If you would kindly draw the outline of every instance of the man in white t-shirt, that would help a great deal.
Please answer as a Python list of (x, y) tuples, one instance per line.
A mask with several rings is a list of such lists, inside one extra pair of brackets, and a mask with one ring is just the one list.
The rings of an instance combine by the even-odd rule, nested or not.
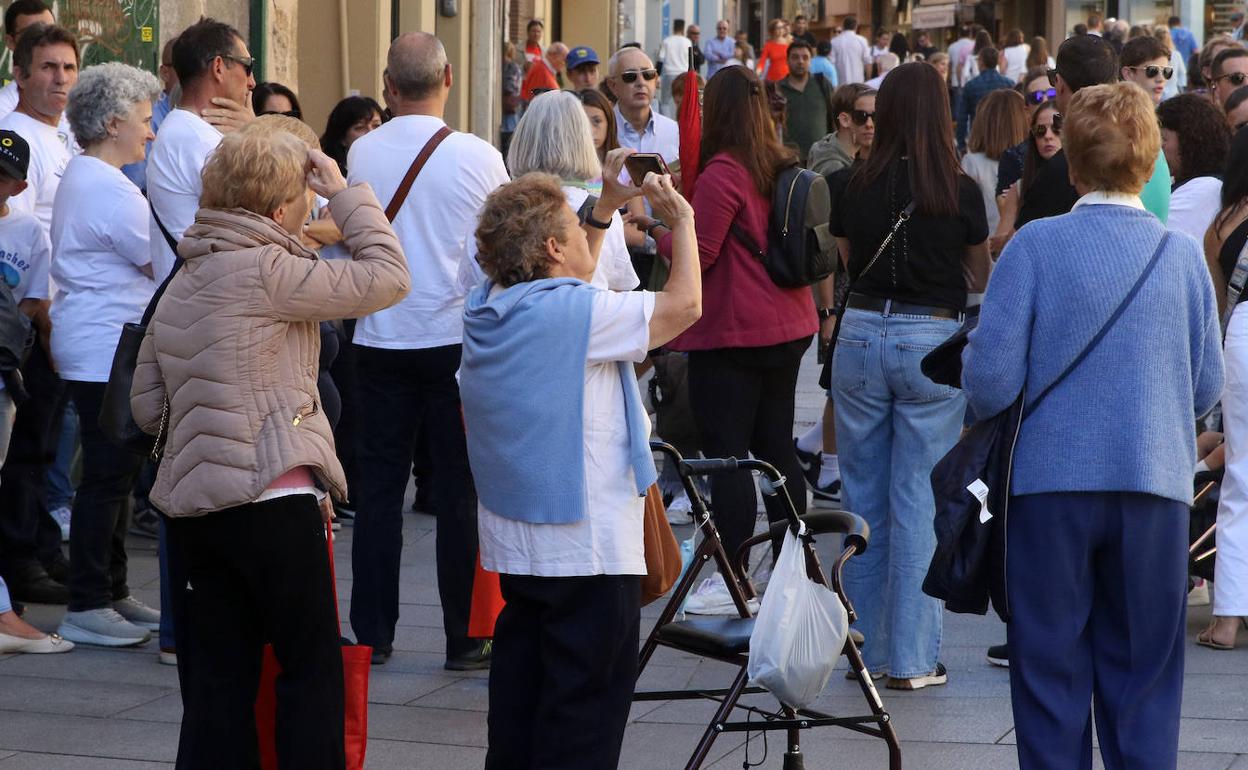
[[(412, 271), (412, 292), (400, 304), (359, 319), (353, 334), (358, 371), (359, 440), (357, 457), (358, 479), (351, 480), (357, 506), (354, 531), (351, 623), (360, 643), (373, 646), (375, 664), (390, 657), (399, 611), (399, 576), (403, 501), (418, 431), (424, 433), (432, 449), (432, 508), (437, 517), (437, 567), (446, 642), (446, 668), (456, 671), (488, 667), (490, 648), (467, 637), (476, 548), (476, 502), (468, 463), (457, 380), (463, 331), (464, 290), (456, 280), (486, 196), (509, 179), (499, 152), (470, 133), (450, 133), (429, 156), (392, 223)], [(443, 116), (453, 76), (441, 41), (425, 32), (410, 32), (395, 39), (388, 52), (384, 85), (395, 118), (352, 144), (348, 159), (351, 183), (368, 182), (383, 203), (389, 205), (415, 157), (444, 126)]]
[(0, 119), (0, 128), (15, 131), (29, 143), (31, 154), (25, 191), (10, 200), (10, 207), (35, 215), (50, 235), (53, 204), (60, 179), (73, 153), (71, 137), (58, 129), (68, 100), (68, 93), (77, 81), (79, 62), (77, 39), (70, 31), (58, 26), (40, 24), (29, 27), (23, 32), (13, 56), (13, 70), (19, 85), (19, 101), (15, 110)]
[[(5, 46), (11, 55), (16, 48), (18, 39), (26, 28), (37, 23), (50, 25), (55, 24), (55, 19), (49, 6), (41, 0), (14, 0), (4, 12), (4, 38)], [(0, 91), (0, 117), (11, 112), (18, 106), (18, 88), (16, 79), (9, 81)]]
[(675, 117), (677, 109), (672, 94), (671, 87), (674, 80), (688, 70), (690, 52), (694, 44), (685, 34), (685, 20), (676, 18), (672, 24), (672, 34), (663, 40), (659, 49), (658, 58), (661, 68), (660, 112), (669, 117)]
[(870, 45), (857, 31), (857, 21), (855, 17), (847, 16), (842, 23), (842, 30), (831, 42), (831, 58), (837, 71), (838, 80), (841, 85), (866, 82), (869, 67), (872, 63), (870, 56)]
[(241, 35), (227, 24), (206, 17), (180, 33), (172, 48), (172, 63), (183, 91), (177, 107), (166, 116), (147, 159), (146, 175), (147, 191), (153, 213), (149, 238), (155, 280), (160, 283), (173, 268), (176, 256), (168, 240), (178, 241), (194, 221), (202, 191), (201, 171), (209, 155), (221, 140), (223, 131), (233, 130), (250, 119), (250, 91), (256, 86), (252, 71), (254, 62)]

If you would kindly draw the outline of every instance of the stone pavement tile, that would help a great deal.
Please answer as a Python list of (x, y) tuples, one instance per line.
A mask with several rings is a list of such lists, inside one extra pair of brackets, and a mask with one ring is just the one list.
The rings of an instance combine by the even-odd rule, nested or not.
[(450, 709), (464, 711), (476, 711), (484, 714), (488, 709), (488, 679), (475, 678), (473, 679), (462, 679), (423, 695), (416, 696), (407, 703), (411, 705), (434, 709)]
[(155, 687), (128, 683), (54, 679), (43, 677), (5, 675), (0, 690), (0, 710), (23, 711), (30, 713), (42, 713), (101, 717), (113, 715), (160, 698), (174, 691), (166, 687)]
[(131, 720), (170, 723), (176, 725), (180, 725), (183, 713), (183, 709), (180, 692), (175, 692), (114, 715), (117, 718)]
[(1248, 699), (1244, 699), (1244, 691), (1248, 683), (1248, 666), (1241, 670), (1246, 674), (1237, 676), (1187, 673), (1184, 678), (1184, 688), (1182, 710), (1184, 716), (1192, 718), (1248, 720)]
[(1234, 762), (1229, 766), (1228, 770), (1248, 770), (1248, 754), (1243, 754), (1236, 757)]
[(418, 706), (396, 706), (380, 704), (369, 704), (369, 737), (374, 738), (400, 741), (483, 747), (487, 745), (486, 715), (482, 712), (462, 711), (439, 708), (425, 708)]
[(485, 763), (486, 748), (432, 744), (428, 743), (416, 744), (398, 741), (370, 739), (366, 755), (366, 770), (480, 770)]
[(12, 752), (4, 750), (0, 750), (0, 761), (16, 755), (16, 752)]
[(0, 770), (166, 770), (175, 767), (172, 763), (127, 760), (123, 759), (35, 753), (21, 753), (0, 761)]
[[(1014, 748), (1005, 746), (946, 743), (927, 743), (917, 741), (902, 743), (903, 766), (908, 770), (967, 770), (972, 769), (1011, 770), (1018, 767)], [(839, 734), (833, 729), (804, 731), (801, 741), (807, 770), (827, 770), (831, 768), (851, 768), (855, 770), (885, 770), (888, 766), (887, 746), (879, 739), (859, 740)], [(764, 770), (778, 770), (782, 767), (784, 747), (783, 734), (776, 731), (768, 736), (767, 761), (758, 767)], [(740, 767), (746, 756), (744, 746), (708, 767), (717, 770), (730, 770)], [(760, 733), (751, 735), (749, 753), (751, 762), (757, 762), (763, 757), (763, 743)]]
[(393, 705), (402, 705), (462, 681), (486, 681), (455, 676), (434, 674), (417, 674), (386, 670), (389, 667), (373, 667), (370, 672), (369, 685), (369, 702)]
[(0, 713), (0, 748), (34, 753), (43, 752), (109, 758), (171, 762), (175, 759), (178, 736), (178, 725), (136, 721), (5, 711)]
[[(1248, 753), (1248, 730), (1245, 730), (1243, 721), (1235, 720), (1197, 719), (1184, 716), (1180, 719), (1179, 746), (1180, 752), (1203, 754), (1232, 755)], [(1016, 737), (1012, 731), (999, 742), (1004, 743), (1016, 743)], [(1093, 746), (1100, 746), (1094, 733)]]
[(446, 644), (446, 638), (440, 624), (436, 627), (422, 626), (405, 626), (397, 627), (393, 644), (394, 650), (433, 653), (445, 656)]
[[(701, 736), (701, 731), (691, 730), (688, 726), (647, 723), (628, 724), (623, 740), (619, 770), (663, 770), (684, 766)], [(744, 736), (740, 734), (726, 734), (719, 737), (713, 745), (706, 766), (711, 764), (744, 744)]]
[(136, 648), (120, 649), (97, 648), (81, 645), (68, 654), (52, 655), (18, 655), (0, 661), (0, 679), (12, 676), (24, 676), (77, 681), (111, 682), (161, 687), (171, 690), (178, 689), (177, 668), (158, 664), (158, 646), (152, 641)]

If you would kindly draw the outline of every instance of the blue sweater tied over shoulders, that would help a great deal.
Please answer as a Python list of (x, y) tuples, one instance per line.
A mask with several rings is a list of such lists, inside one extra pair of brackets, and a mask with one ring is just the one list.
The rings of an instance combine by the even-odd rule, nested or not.
[[(491, 294), (497, 285), (487, 280), (473, 290), (465, 300), (463, 349), (460, 382), (469, 457), (480, 501), (488, 510), (502, 517), (537, 524), (565, 524), (580, 521), (586, 514), (583, 420), (585, 373), (593, 304), (593, 286), (573, 278), (551, 278), (519, 283)], [(631, 465), (639, 496), (657, 479), (643, 406), (632, 366), (622, 360), (618, 365), (624, 399)]]

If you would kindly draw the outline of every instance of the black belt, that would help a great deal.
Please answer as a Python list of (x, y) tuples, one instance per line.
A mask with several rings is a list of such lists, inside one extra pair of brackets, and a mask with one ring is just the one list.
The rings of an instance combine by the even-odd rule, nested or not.
[(964, 313), (943, 307), (913, 304), (884, 298), (874, 297), (856, 293), (850, 293), (847, 302), (847, 308), (879, 312), (886, 316), (891, 315), (913, 315), (955, 320), (962, 320)]

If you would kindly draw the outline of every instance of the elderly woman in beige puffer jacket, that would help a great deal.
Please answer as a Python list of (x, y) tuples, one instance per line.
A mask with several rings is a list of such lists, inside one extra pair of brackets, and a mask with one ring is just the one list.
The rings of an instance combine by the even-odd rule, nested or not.
[[(325, 539), (330, 497), (346, 499), (346, 487), (329, 426), (317, 400), (318, 321), (370, 314), (400, 301), (411, 287), (404, 253), (369, 186), (347, 186), (335, 162), (284, 131), (250, 127), (226, 136), (205, 165), (200, 212), (177, 249), (185, 263), (172, 279), (154, 315), (141, 348), (132, 389), (133, 417), (148, 433), (168, 432), (151, 500), (168, 518), (176, 636), (184, 709), (177, 768), (253, 767), (257, 755), (253, 711), (263, 644), (270, 641), (283, 671), (277, 682), (276, 742), (281, 766), (311, 770), (343, 768), (343, 687), (339, 636)], [(325, 197), (353, 260), (321, 260), (299, 241), (314, 192)]]

